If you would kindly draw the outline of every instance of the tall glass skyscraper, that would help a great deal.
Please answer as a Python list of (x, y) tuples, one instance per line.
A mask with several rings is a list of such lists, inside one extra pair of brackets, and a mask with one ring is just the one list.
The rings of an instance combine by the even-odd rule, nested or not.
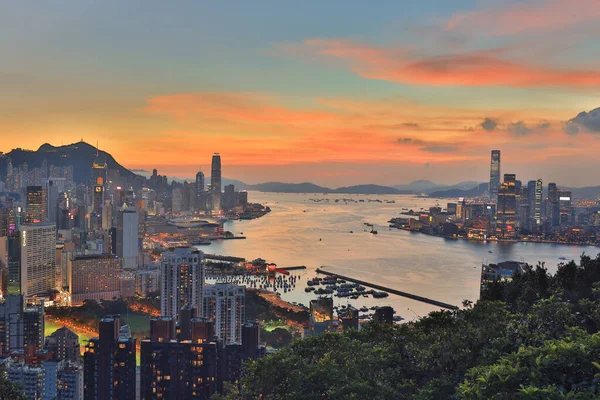
[(500, 185), (500, 150), (492, 150), (491, 155), (490, 177), (490, 181), (489, 188), (490, 198), (492, 202), (497, 203), (498, 199), (498, 192)]
[(205, 190), (205, 178), (203, 172), (199, 171), (196, 175), (196, 206), (198, 210), (204, 210), (206, 205)]
[(211, 177), (212, 204), (212, 210), (221, 210), (221, 194), (222, 190), (221, 179), (221, 159), (219, 153), (215, 153), (212, 158)]

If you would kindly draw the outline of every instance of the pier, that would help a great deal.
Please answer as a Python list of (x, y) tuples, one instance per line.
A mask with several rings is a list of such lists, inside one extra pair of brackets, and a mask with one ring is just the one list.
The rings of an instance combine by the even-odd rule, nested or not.
[(288, 267), (279, 267), (278, 269), (289, 271), (296, 270), (301, 270), (306, 269), (306, 266), (292, 266)]
[(316, 269), (316, 272), (322, 274), (347, 281), (351, 282), (356, 283), (392, 294), (398, 295), (404, 297), (443, 308), (453, 310), (458, 310), (458, 307), (453, 305), (432, 299), (385, 287), (380, 285), (375, 284), (352, 278), (327, 271), (323, 270), (323, 267)]

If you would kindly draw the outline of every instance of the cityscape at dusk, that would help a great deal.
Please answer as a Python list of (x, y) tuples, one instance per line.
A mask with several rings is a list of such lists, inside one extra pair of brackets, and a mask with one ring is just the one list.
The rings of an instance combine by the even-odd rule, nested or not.
[(595, 0), (461, 1), (446, 2), (429, 0), (415, 3), (384, 2), (375, 7), (365, 2), (283, 4), (271, 1), (254, 4), (236, 4), (235, 10), (186, 0), (174, 7), (164, 2), (76, 2), (13, 3), (4, 6), (0, 26), (4, 62), (0, 68), (3, 152), (19, 147), (35, 150), (44, 142), (57, 146), (83, 140), (98, 144), (131, 169), (158, 169), (173, 177), (190, 178), (215, 150), (228, 157), (227, 177), (254, 184), (267, 181), (310, 182), (333, 187), (362, 183), (393, 185), (422, 179), (451, 184), (463, 180), (485, 181), (486, 175), (480, 168), (490, 150), (500, 148), (519, 176), (529, 174), (581, 186), (592, 184), (600, 116), (597, 108), (600, 54), (595, 34), (600, 5)]
[(477, 400), (481, 399), (584, 400), (600, 398), (600, 182), (597, 177), (600, 122), (599, 0), (425, 0), (417, 2), (233, 2), (213, 5), (201, 1), (51, 1), (5, 3), (0, 14), (0, 264), (0, 400), (345, 400)]

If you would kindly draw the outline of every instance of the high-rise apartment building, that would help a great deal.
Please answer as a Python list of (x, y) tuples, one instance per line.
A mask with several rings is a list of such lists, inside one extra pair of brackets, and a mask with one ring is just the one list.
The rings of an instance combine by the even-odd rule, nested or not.
[(217, 211), (221, 209), (222, 186), (221, 183), (221, 159), (219, 154), (215, 153), (212, 158), (211, 173), (211, 180), (212, 204), (213, 210)]
[(204, 255), (201, 251), (188, 247), (177, 247), (163, 253), (161, 263), (161, 315), (176, 318), (179, 314), (180, 308), (188, 306), (193, 307), (197, 310), (203, 310), (203, 298), (205, 275)]
[(492, 202), (497, 203), (498, 199), (498, 195), (500, 184), (501, 161), (500, 156), (500, 150), (492, 150), (491, 154), (490, 177), (489, 189), (490, 197)]
[(0, 354), (3, 356), (9, 356), (12, 352), (25, 349), (27, 347), (33, 347), (40, 350), (44, 348), (44, 308), (43, 299), (28, 299), (21, 295), (10, 295), (5, 298), (4, 302), (0, 303)]
[(318, 298), (310, 301), (309, 308), (310, 312), (309, 329), (309, 335), (311, 336), (318, 335), (331, 330), (333, 325), (333, 298)]
[(121, 330), (120, 316), (111, 316), (100, 319), (99, 328), (99, 337), (90, 339), (84, 354), (84, 399), (89, 400), (128, 400), (136, 398), (136, 340), (127, 335), (126, 330)]
[(98, 301), (105, 300), (109, 300), (115, 297), (120, 297), (120, 285), (121, 259), (113, 255), (86, 255), (84, 256), (77, 256), (70, 260), (70, 271), (71, 277), (70, 282), (71, 300), (73, 304), (82, 304), (86, 300), (93, 300)]
[(214, 285), (209, 285), (204, 288), (204, 311), (203, 316), (214, 322), (215, 326), (215, 334), (225, 345), (242, 343), (242, 326), (245, 321), (245, 287), (222, 283), (218, 283)]
[(45, 338), (45, 349), (52, 353), (52, 358), (56, 360), (65, 360), (75, 362), (79, 362), (81, 358), (79, 336), (68, 328), (62, 327), (57, 330), (53, 333)]
[(25, 222), (28, 224), (32, 224), (44, 222), (47, 220), (47, 207), (46, 192), (42, 186), (27, 186), (26, 191), (26, 213)]
[(20, 227), (20, 244), (21, 248), (20, 261), (20, 288), (21, 294), (27, 297), (44, 294), (56, 288), (56, 225), (36, 224), (34, 225), (24, 225)]
[(137, 211), (135, 208), (124, 205), (118, 212), (117, 216), (116, 243), (116, 255), (122, 259), (122, 265), (123, 269), (136, 269), (138, 264), (139, 244), (139, 219)]
[(196, 329), (194, 325), (201, 325), (200, 328), (204, 328), (206, 324), (200, 319), (192, 319), (185, 326), (181, 326), (182, 334), (187, 339), (179, 339), (175, 337), (174, 322), (171, 317), (162, 317), (151, 320), (150, 325), (151, 336), (141, 341), (140, 386), (140, 398), (145, 399), (163, 398), (168, 399), (209, 399), (216, 392), (218, 380), (217, 368), (218, 364), (218, 352), (217, 343), (211, 340), (211, 336), (206, 336), (204, 329)]

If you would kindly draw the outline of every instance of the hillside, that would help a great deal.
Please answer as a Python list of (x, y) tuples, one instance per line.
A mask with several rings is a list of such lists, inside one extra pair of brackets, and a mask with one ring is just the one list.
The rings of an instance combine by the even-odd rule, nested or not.
[[(27, 162), (29, 168), (39, 168), (45, 158), (47, 165), (66, 166), (73, 165), (73, 178), (76, 183), (88, 183), (91, 177), (91, 166), (93, 161), (96, 157), (96, 148), (88, 143), (82, 141), (77, 143), (56, 147), (47, 143), (42, 145), (37, 151), (19, 149), (14, 149), (2, 157), (5, 159), (11, 158), (13, 166), (17, 166)], [(110, 154), (100, 150), (98, 153), (100, 159), (106, 161), (109, 169), (113, 169), (119, 170), (121, 176), (130, 179), (136, 175), (124, 167), (115, 160)], [(6, 162), (0, 162), (0, 176), (6, 175)]]
[(343, 333), (329, 333), (294, 341), (291, 345), (248, 365), (241, 382), (242, 397), (232, 388), (230, 393), (217, 399), (263, 398), (273, 400), (296, 399), (522, 399), (597, 399), (600, 394), (600, 316), (598, 312), (600, 305), (600, 258), (581, 257), (580, 265), (573, 262), (559, 266), (556, 275), (550, 275), (543, 266), (528, 267), (512, 280), (492, 286), (475, 305), (465, 301), (462, 309), (455, 311), (439, 311), (405, 324), (389, 325), (374, 323), (363, 324), (360, 331), (351, 329)]

